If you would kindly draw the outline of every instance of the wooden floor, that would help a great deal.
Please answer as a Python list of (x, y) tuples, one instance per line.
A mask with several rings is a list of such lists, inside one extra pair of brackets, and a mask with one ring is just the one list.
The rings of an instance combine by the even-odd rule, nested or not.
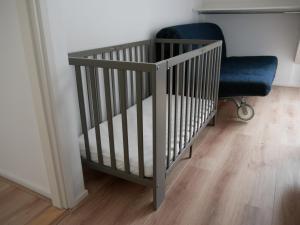
[[(247, 123), (236, 120), (234, 105), (229, 102), (221, 103), (216, 126), (207, 128), (194, 146), (193, 159), (183, 159), (168, 178), (168, 183), (165, 201), (157, 211), (152, 210), (152, 190), (148, 188), (90, 170), (85, 171), (86, 186), (90, 193), (86, 200), (74, 210), (68, 212), (58, 225), (99, 224), (103, 225), (120, 224), (153, 225), (151, 224), (172, 225), (295, 225), (300, 223), (300, 89), (275, 87), (270, 95), (264, 98), (250, 98), (250, 103), (254, 106), (256, 113), (255, 118)], [(23, 217), (28, 220), (47, 208), (50, 204), (42, 201), (39, 207), (34, 207), (27, 212), (32, 216)], [(12, 199), (23, 208), (27, 197), (15, 194)], [(10, 198), (0, 193), (0, 211), (8, 207), (3, 205), (3, 199)], [(13, 213), (4, 211), (0, 217), (0, 225), (4, 218), (9, 218)], [(21, 197), (21, 203), (15, 200)], [(14, 204), (10, 201), (4, 204)], [(25, 219), (20, 222), (24, 224)]]
[(1, 177), (0, 178), (0, 224), (3, 225), (46, 225), (55, 224), (62, 216), (65, 210), (60, 210), (56, 208), (51, 206), (51, 202), (47, 199), (22, 187), (19, 186)]
[(82, 204), (63, 219), (60, 225), (93, 224), (131, 224), (144, 225), (159, 224), (166, 225), (170, 224), (195, 225), (300, 225), (300, 89), (275, 87), (270, 95), (264, 98), (250, 98), (249, 102), (254, 106), (256, 113), (255, 118), (247, 123), (236, 120), (235, 107), (231, 102), (221, 103), (216, 126), (207, 128), (194, 146), (193, 159), (184, 159), (168, 178), (168, 186), (165, 200), (158, 211), (152, 211), (152, 190), (148, 188), (92, 171), (86, 171), (86, 185), (90, 194)]
[(221, 103), (216, 126), (207, 128), (194, 146), (193, 158), (183, 160), (169, 178), (165, 201), (157, 211), (152, 211), (152, 190), (148, 188), (92, 171), (86, 171), (86, 185), (90, 194), (87, 199), (60, 222), (61, 225), (92, 224), (126, 224), (149, 225), (153, 224), (214, 225), (295, 225), (300, 223), (300, 89), (275, 87), (270, 96), (263, 98), (250, 98), (250, 103), (255, 107), (256, 115), (254, 119), (247, 123), (236, 120), (234, 105), (229, 102)]

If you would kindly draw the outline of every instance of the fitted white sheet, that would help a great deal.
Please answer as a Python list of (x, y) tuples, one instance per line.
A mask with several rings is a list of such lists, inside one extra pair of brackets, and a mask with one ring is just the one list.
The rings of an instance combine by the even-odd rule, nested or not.
[[(153, 177), (153, 147), (152, 118), (152, 96), (151, 96), (143, 100), (143, 125), (144, 159), (144, 172), (146, 177)], [(139, 175), (137, 128), (137, 122), (136, 105), (134, 105), (127, 110), (128, 137), (129, 153), (130, 171), (132, 174)], [(122, 129), (122, 118), (120, 114), (113, 117), (114, 142), (116, 162), (116, 167), (120, 170), (125, 171)], [(108, 123), (105, 121), (99, 125), (101, 137), (101, 143), (104, 165), (111, 166), (110, 149), (108, 131)], [(95, 128), (88, 130), (90, 151), (91, 153), (91, 161), (98, 162)], [(171, 144), (171, 156), (172, 158), (174, 146), (174, 114), (171, 120), (172, 121), (171, 130)], [(80, 151), (82, 156), (86, 157), (83, 134), (79, 138)], [(180, 116), (177, 116), (177, 132), (176, 148), (178, 153), (179, 147), (179, 134)], [(200, 106), (202, 102), (207, 102), (208, 107), (204, 117), (202, 118), (208, 117), (208, 109), (214, 106), (210, 100), (200, 100)], [(178, 115), (180, 115), (180, 107), (181, 99), (178, 95)], [(173, 112), (175, 111), (175, 96), (173, 96), (172, 104)], [(185, 118), (185, 98), (183, 98), (184, 108), (183, 118)], [(188, 105), (188, 119), (190, 114)], [(192, 129), (194, 126), (194, 122), (192, 119)], [(185, 123), (183, 123), (183, 128), (185, 127)], [(189, 130), (186, 132), (189, 136)], [(189, 129), (189, 123), (188, 121), (188, 129)], [(193, 104), (195, 105), (195, 99)], [(191, 101), (189, 101), (189, 106)]]

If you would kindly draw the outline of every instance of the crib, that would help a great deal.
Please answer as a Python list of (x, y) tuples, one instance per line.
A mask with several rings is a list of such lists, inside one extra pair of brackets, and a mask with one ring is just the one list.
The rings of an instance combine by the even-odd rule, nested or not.
[(192, 146), (196, 138), (207, 125), (213, 124), (217, 108), (222, 49), (222, 41), (178, 39), (154, 39), (95, 49), (69, 53), (69, 64), (73, 66), (76, 79), (82, 133), (79, 138), (79, 143), (82, 162), (91, 168), (129, 181), (148, 186), (153, 187), (153, 201), (154, 209), (158, 208), (164, 199), (165, 191), (166, 177), (184, 155), (192, 156)]

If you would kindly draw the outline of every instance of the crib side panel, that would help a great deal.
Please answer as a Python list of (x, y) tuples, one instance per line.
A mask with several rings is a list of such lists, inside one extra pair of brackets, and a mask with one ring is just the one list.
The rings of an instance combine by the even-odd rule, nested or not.
[[(192, 40), (182, 43), (174, 41), (170, 43), (165, 42), (160, 43), (165, 45), (165, 49), (167, 44), (170, 48), (170, 55), (174, 54), (174, 52), (187, 50), (187, 52), (178, 55), (164, 60), (168, 65), (167, 76), (167, 93), (168, 97), (167, 112), (167, 160), (166, 167), (169, 173), (178, 161), (182, 157), (183, 153), (191, 147), (195, 139), (202, 130), (216, 114), (217, 108), (219, 84), (221, 57), (221, 42), (214, 42), (203, 47), (202, 44), (193, 43)], [(177, 44), (178, 49), (174, 49)]]
[[(146, 63), (126, 62), (105, 60), (101, 60), (96, 58), (76, 58), (70, 59), (70, 64), (75, 66), (79, 105), (82, 129), (82, 133), (81, 151), (84, 150), (83, 161), (92, 167), (98, 170), (132, 181), (146, 185), (153, 185), (153, 174), (145, 171), (144, 144), (144, 139), (143, 130), (145, 129), (144, 118), (143, 94), (145, 90), (144, 80), (147, 73), (152, 78), (156, 73), (156, 65)], [(135, 103), (130, 116), (128, 116), (128, 101), (130, 101), (128, 94), (133, 88), (135, 93), (134, 99)], [(115, 104), (114, 102), (113, 89), (112, 83), (113, 75), (117, 83), (114, 87), (117, 94)], [(133, 72), (134, 76), (133, 85), (127, 80)], [(89, 114), (93, 121), (94, 125), (90, 127)], [(134, 169), (134, 164), (137, 159), (138, 170)], [(137, 145), (133, 152), (131, 148), (136, 141)], [(116, 115), (114, 109), (114, 103), (119, 112)], [(129, 132), (129, 128), (136, 130), (133, 132)], [(131, 114), (134, 110), (135, 114)]]
[[(116, 61), (144, 63), (148, 63), (153, 61), (153, 51), (151, 39), (146, 41), (142, 41), (115, 46), (97, 49), (88, 50), (74, 53), (69, 53), (71, 57), (111, 61), (112, 63)], [(116, 69), (109, 69), (110, 77), (110, 86), (112, 110), (113, 117), (114, 116), (120, 113), (119, 85), (118, 72)], [(128, 88), (126, 91), (126, 108), (136, 104), (136, 85), (135, 87), (136, 72), (134, 69), (129, 71), (125, 71), (125, 81)], [(92, 95), (91, 88), (91, 79), (90, 81), (91, 73), (90, 68), (86, 68), (84, 72), (86, 75), (86, 89), (87, 89), (85, 97), (87, 99), (86, 106), (88, 110), (87, 119), (89, 128), (94, 127), (95, 123), (94, 119), (92, 99), (89, 97)], [(150, 79), (150, 72), (142, 72), (143, 77), (142, 82), (143, 87), (142, 98), (144, 99), (151, 96)], [(100, 98), (100, 104), (102, 107), (97, 118), (102, 122), (107, 120), (106, 113), (106, 107), (104, 103), (105, 100), (101, 98), (104, 92), (103, 84), (100, 88), (102, 92)], [(95, 72), (100, 83), (104, 83), (104, 76), (102, 68), (98, 68)]]
[(215, 42), (215, 41), (211, 40), (207, 40), (189, 39), (155, 39), (154, 42), (154, 46), (155, 56), (154, 60), (157, 62), (164, 60), (166, 60), (174, 56), (177, 56), (181, 54), (189, 52), (193, 50), (198, 49), (202, 47), (207, 46)]

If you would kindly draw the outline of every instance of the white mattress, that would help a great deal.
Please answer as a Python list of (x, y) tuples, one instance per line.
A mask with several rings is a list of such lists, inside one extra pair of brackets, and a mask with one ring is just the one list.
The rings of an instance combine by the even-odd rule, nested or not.
[[(143, 120), (144, 154), (144, 172), (146, 177), (153, 177), (153, 153), (152, 114), (152, 97), (147, 97), (143, 102)], [(136, 104), (127, 110), (128, 137), (129, 153), (130, 171), (132, 174), (139, 175), (138, 156), (137, 126), (137, 121)], [(116, 161), (116, 167), (120, 170), (125, 170), (124, 161), (123, 139), (122, 132), (122, 120), (121, 113), (113, 118), (114, 141)], [(104, 165), (109, 166), (111, 165), (111, 163), (108, 130), (107, 120), (99, 125), (101, 137), (101, 143)], [(91, 153), (91, 161), (98, 162), (96, 139), (94, 128), (88, 131), (90, 151)], [(83, 134), (79, 138), (80, 151), (83, 157), (86, 157)], [(174, 149), (174, 114), (172, 117), (172, 142), (171, 149)], [(179, 128), (177, 129), (177, 151), (179, 148)], [(180, 115), (180, 107), (181, 99), (178, 95), (178, 114)], [(185, 97), (182, 102), (184, 103), (183, 118), (185, 118)], [(177, 127), (179, 127), (180, 121), (180, 117), (177, 115)], [(175, 108), (174, 104), (175, 96), (173, 96), (172, 106), (174, 111)], [(212, 102), (207, 100), (209, 107), (213, 107)], [(205, 116), (208, 117), (208, 109)], [(188, 119), (190, 114), (188, 111)], [(192, 128), (194, 122), (192, 120)], [(187, 132), (189, 135), (189, 130)]]

